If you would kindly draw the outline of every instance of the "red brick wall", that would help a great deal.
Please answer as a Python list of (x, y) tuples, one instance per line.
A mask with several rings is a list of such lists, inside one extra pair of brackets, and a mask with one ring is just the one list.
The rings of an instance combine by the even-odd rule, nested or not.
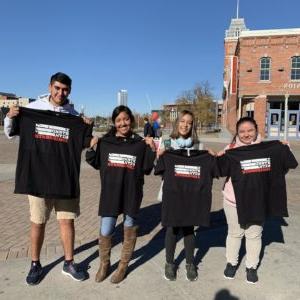
[[(248, 37), (240, 38), (239, 51), (240, 62), (239, 69), (239, 85), (240, 83), (239, 92), (240, 95), (283, 95), (287, 93), (291, 95), (293, 94), (298, 95), (300, 94), (300, 84), (286, 86), (293, 81), (290, 80), (291, 68), (291, 56), (300, 56), (300, 36), (272, 36), (270, 37)], [(260, 58), (266, 56), (271, 57), (271, 64), (270, 81), (260, 81)], [(278, 70), (283, 68), (283, 72)]]
[(235, 134), (235, 128), (237, 120), (237, 100), (236, 95), (232, 95), (228, 100), (228, 104), (227, 121), (227, 129), (233, 134)]
[[(225, 102), (224, 103), (223, 111), (224, 115), (223, 116), (223, 120), (225, 124), (229, 131), (233, 134), (235, 133), (235, 126), (237, 119), (237, 107), (236, 94), (232, 95), (228, 94)], [(238, 40), (237, 39), (235, 40), (226, 40), (224, 44), (224, 56), (225, 54), (224, 61), (224, 80), (228, 83), (230, 82), (231, 70), (231, 57), (235, 54)], [(230, 86), (227, 86), (228, 90), (226, 91), (229, 92), (230, 90)], [(226, 103), (227, 101), (227, 115), (226, 112)]]
[[(227, 95), (228, 107), (225, 119), (227, 128), (234, 133), (235, 128), (235, 124), (237, 120), (238, 102), (238, 97), (245, 97), (243, 102), (253, 99), (255, 103), (254, 108), (254, 116), (258, 124), (260, 134), (265, 137), (265, 120), (268, 96), (284, 96), (285, 94), (294, 95), (300, 95), (300, 81), (291, 81), (291, 57), (296, 56), (300, 56), (300, 35), (287, 35), (285, 36), (271, 36), (249, 37), (241, 37), (238, 42), (229, 40), (225, 40), (224, 47), (225, 52), (224, 63), (224, 80), (230, 82), (230, 56), (237, 54), (239, 59), (238, 78), (238, 95)], [(270, 77), (270, 81), (260, 81), (260, 59), (267, 56), (271, 58)]]
[(234, 39), (230, 40), (225, 40), (224, 44), (225, 56), (228, 55), (235, 55), (236, 49), (236, 48), (238, 41), (237, 39)]
[(265, 120), (267, 105), (267, 97), (265, 96), (259, 96), (255, 98), (254, 107), (254, 118), (256, 121), (258, 126), (258, 130), (262, 137), (265, 137)]
[(235, 55), (236, 48), (237, 44), (237, 40), (233, 40), (235, 41), (225, 41), (224, 46), (224, 73), (223, 78), (224, 76), (223, 80), (229, 82), (231, 73), (231, 56)]

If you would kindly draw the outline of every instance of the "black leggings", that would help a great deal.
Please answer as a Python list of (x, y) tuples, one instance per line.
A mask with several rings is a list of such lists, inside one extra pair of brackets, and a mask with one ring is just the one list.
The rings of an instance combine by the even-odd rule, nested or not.
[(194, 263), (194, 255), (195, 243), (194, 228), (193, 226), (190, 226), (186, 227), (167, 227), (166, 232), (165, 239), (166, 255), (166, 259), (167, 263), (174, 263), (174, 258), (177, 240), (177, 237), (179, 233), (179, 231), (182, 231), (184, 239), (184, 244), (186, 259), (186, 264), (190, 264)]

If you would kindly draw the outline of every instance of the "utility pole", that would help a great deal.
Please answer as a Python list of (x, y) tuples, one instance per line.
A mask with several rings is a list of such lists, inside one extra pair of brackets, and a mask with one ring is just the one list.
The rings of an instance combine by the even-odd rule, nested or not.
[(107, 117), (107, 130), (109, 127), (109, 114)]
[(4, 126), (4, 114), (1, 108), (0, 110), (0, 126)]
[(84, 116), (84, 112), (85, 108), (84, 105), (81, 105), (81, 110), (80, 115), (83, 116)]

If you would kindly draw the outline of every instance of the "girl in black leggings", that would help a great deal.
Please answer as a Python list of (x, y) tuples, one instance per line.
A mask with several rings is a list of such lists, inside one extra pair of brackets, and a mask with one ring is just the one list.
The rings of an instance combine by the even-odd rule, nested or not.
[[(166, 227), (165, 243), (166, 253), (165, 275), (165, 279), (172, 281), (176, 280), (177, 267), (175, 265), (174, 258), (178, 234), (182, 234), (184, 239), (184, 245), (186, 257), (186, 263), (187, 279), (191, 281), (196, 281), (198, 276), (196, 267), (194, 264), (194, 255), (195, 243), (194, 226), (190, 226), (186, 227)], [(175, 124), (173, 131), (170, 136), (170, 140), (161, 143), (161, 147), (158, 151), (158, 155), (161, 156), (165, 151), (167, 147), (175, 150), (182, 149), (198, 149), (199, 145), (197, 137), (193, 113), (189, 111), (185, 110), (180, 112)]]

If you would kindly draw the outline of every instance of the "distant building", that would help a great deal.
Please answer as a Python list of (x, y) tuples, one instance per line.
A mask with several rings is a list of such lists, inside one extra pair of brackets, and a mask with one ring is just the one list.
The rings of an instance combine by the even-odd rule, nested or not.
[(35, 100), (35, 99), (28, 98), (24, 97), (19, 97), (12, 93), (10, 93), (0, 92), (0, 126), (3, 126), (3, 121), (10, 107), (14, 105), (25, 106), (29, 103)]
[(223, 105), (223, 100), (218, 100), (214, 101), (217, 103), (216, 113), (217, 123), (220, 125), (222, 121)]
[(164, 112), (168, 112), (168, 117), (169, 115), (168, 121), (170, 122), (174, 122), (178, 116), (178, 113), (184, 109), (193, 111), (192, 105), (193, 105), (192, 103), (188, 103), (182, 104), (173, 103), (171, 104), (167, 104), (163, 105), (163, 110)]
[(224, 46), (225, 50), (224, 57), (224, 64), (223, 113), (222, 120), (224, 125), (233, 133), (235, 130), (235, 125), (238, 119), (243, 116), (250, 116), (254, 118), (258, 124), (260, 134), (264, 137), (275, 139), (287, 138), (288, 139), (300, 139), (300, 28), (261, 30), (250, 30), (245, 27), (244, 19), (231, 19), (230, 26), (225, 35)]
[(168, 119), (165, 121), (170, 122), (174, 122), (176, 119), (178, 115), (178, 105), (176, 104), (166, 104), (164, 105), (163, 106), (163, 110), (164, 112), (168, 112)]
[[(178, 113), (183, 110), (188, 110), (192, 112), (193, 112), (194, 108), (193, 107), (193, 103), (189, 103), (181, 104), (183, 103), (176, 104), (178, 103), (173, 103), (171, 104), (167, 104), (163, 105), (163, 111), (165, 116), (168, 116), (164, 119), (167, 123), (174, 122), (178, 116)], [(214, 100), (215, 105), (216, 105), (215, 109), (216, 119), (217, 124), (221, 124), (223, 109), (223, 100)]]
[(121, 105), (122, 105), (128, 106), (128, 94), (127, 90), (122, 89), (118, 92), (117, 97), (117, 102), (118, 106)]
[(19, 97), (12, 93), (8, 93), (0, 92), (0, 107), (9, 108), (14, 105), (25, 106), (29, 104), (30, 102), (35, 101), (35, 99), (24, 97)]

